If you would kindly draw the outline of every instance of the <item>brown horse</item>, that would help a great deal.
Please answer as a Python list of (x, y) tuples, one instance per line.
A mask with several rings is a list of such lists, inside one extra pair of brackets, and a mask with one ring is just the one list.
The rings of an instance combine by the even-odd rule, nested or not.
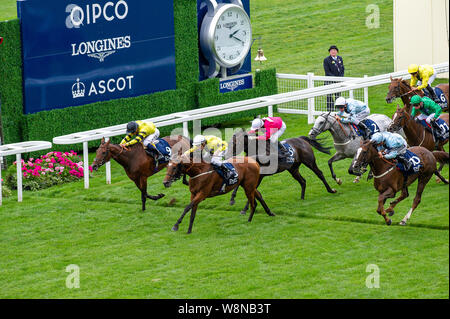
[[(396, 163), (387, 160), (379, 157), (376, 147), (368, 140), (363, 143), (355, 156), (350, 169), (354, 173), (359, 173), (365, 169), (369, 164), (374, 175), (374, 187), (379, 192), (377, 212), (383, 216), (387, 225), (391, 225), (392, 221), (387, 215), (392, 216), (396, 205), (401, 201), (409, 196), (407, 188), (402, 189), (403, 183), (403, 173), (396, 168)], [(447, 182), (436, 169), (436, 163), (437, 159), (444, 159), (448, 162), (448, 153), (435, 151), (431, 152), (423, 147), (412, 147), (408, 149), (417, 155), (423, 165), (419, 172), (409, 176), (407, 180), (407, 186), (411, 185), (418, 178), (418, 186), (412, 207), (400, 223), (400, 225), (406, 225), (407, 220), (410, 218), (413, 212), (420, 203), (423, 190), (434, 173), (438, 177), (447, 184)], [(398, 198), (391, 202), (389, 207), (386, 211), (383, 206), (388, 198), (394, 198), (396, 193), (401, 190), (402, 192)]]
[[(149, 195), (147, 192), (147, 178), (162, 170), (169, 163), (159, 163), (156, 167), (155, 159), (151, 156), (147, 155), (142, 144), (143, 143), (137, 143), (128, 148), (124, 148), (117, 144), (111, 144), (110, 141), (106, 142), (104, 138), (103, 138), (99, 147), (96, 152), (96, 157), (92, 164), (93, 169), (96, 170), (112, 158), (122, 166), (123, 166), (128, 177), (134, 182), (141, 192), (142, 210), (145, 211), (146, 199), (158, 200), (164, 196), (164, 194), (159, 194), (155, 196)], [(180, 149), (187, 150), (190, 146), (190, 141), (182, 135), (164, 137), (163, 139), (168, 142), (173, 151)]]
[[(411, 90), (411, 87), (408, 81), (404, 80), (400, 78), (394, 78), (393, 79), (391, 75), (391, 82), (388, 89), (388, 93), (386, 97), (386, 101), (388, 104), (392, 103), (395, 98), (401, 98), (407, 110), (411, 111), (410, 100), (412, 96), (417, 95), (422, 96), (423, 98), (424, 94), (422, 90)], [(446, 96), (448, 102), (449, 100), (449, 83), (445, 84), (440, 84), (436, 86), (442, 90)], [(443, 108), (443, 111), (448, 111), (448, 103), (446, 108)]]
[[(171, 230), (177, 231), (179, 226), (187, 212), (192, 209), (190, 217), (190, 222), (187, 234), (191, 233), (198, 205), (202, 201), (207, 198), (223, 194), (220, 191), (223, 181), (222, 177), (216, 172), (211, 164), (201, 161), (199, 164), (187, 155), (173, 157), (168, 166), (166, 175), (163, 182), (165, 187), (170, 187), (173, 182), (181, 177), (181, 174), (186, 174), (190, 176), (189, 183), (189, 187), (191, 194), (191, 201), (185, 208), (182, 214)], [(234, 157), (227, 160), (228, 162), (233, 164), (239, 176), (237, 183), (226, 187), (225, 192), (226, 193), (241, 185), (244, 189), (251, 206), (251, 213), (248, 220), (251, 223), (256, 206), (255, 198), (261, 203), (266, 212), (270, 216), (275, 216), (270, 210), (266, 204), (257, 188), (260, 168), (258, 163), (253, 159), (249, 157)]]
[[(430, 151), (437, 149), (439, 151), (444, 151), (443, 145), (448, 144), (448, 139), (441, 141), (436, 145), (434, 140), (433, 135), (430, 131), (426, 129), (420, 124), (415, 121), (405, 107), (401, 108), (397, 105), (397, 109), (393, 116), (393, 120), (388, 128), (388, 132), (398, 132), (402, 127), (407, 140), (408, 146), (420, 146), (424, 147)], [(439, 118), (443, 119), (449, 126), (449, 113), (442, 113)], [(444, 163), (440, 162), (439, 173), (442, 169)]]

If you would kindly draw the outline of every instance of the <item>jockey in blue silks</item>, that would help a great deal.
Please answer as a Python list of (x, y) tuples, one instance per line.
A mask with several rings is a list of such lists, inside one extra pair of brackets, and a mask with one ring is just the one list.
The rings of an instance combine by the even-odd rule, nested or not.
[(406, 140), (400, 135), (396, 133), (386, 132), (378, 132), (373, 134), (370, 141), (376, 146), (379, 154), (379, 158), (384, 158), (388, 160), (392, 159), (396, 159), (404, 164), (405, 170), (403, 173), (404, 177), (403, 186), (402, 188), (406, 188), (406, 185), (408, 176), (406, 172), (410, 169), (411, 163), (405, 158), (405, 154), (408, 146)]
[[(370, 115), (370, 110), (368, 106), (363, 102), (356, 100), (350, 98), (346, 99), (344, 97), (340, 97), (336, 99), (335, 106), (340, 110), (336, 115), (339, 120), (343, 123), (352, 123), (359, 127), (362, 133), (363, 139), (367, 139), (370, 133), (371, 133), (369, 129), (362, 120), (363, 120)], [(344, 113), (348, 113), (351, 117), (346, 118)]]

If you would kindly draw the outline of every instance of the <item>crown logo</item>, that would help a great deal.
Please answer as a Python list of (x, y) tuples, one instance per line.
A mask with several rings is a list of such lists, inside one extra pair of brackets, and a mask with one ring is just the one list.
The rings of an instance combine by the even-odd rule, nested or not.
[(84, 97), (85, 95), (85, 86), (83, 82), (82, 81), (81, 83), (79, 78), (77, 78), (77, 82), (72, 86), (72, 93), (74, 100), (75, 98)]

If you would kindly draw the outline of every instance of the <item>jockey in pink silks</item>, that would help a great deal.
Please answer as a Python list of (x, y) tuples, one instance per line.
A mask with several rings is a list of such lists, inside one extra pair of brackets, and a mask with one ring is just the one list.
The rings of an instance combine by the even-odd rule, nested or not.
[(262, 128), (266, 131), (264, 135), (260, 135), (256, 137), (249, 137), (251, 138), (263, 140), (270, 140), (270, 142), (275, 144), (278, 142), (283, 155), (289, 154), (289, 151), (285, 148), (283, 144), (278, 141), (279, 137), (284, 133), (286, 129), (286, 125), (280, 117), (267, 117), (262, 119), (258, 118), (254, 119), (252, 122), (251, 130), (248, 132), (249, 134), (257, 132)]

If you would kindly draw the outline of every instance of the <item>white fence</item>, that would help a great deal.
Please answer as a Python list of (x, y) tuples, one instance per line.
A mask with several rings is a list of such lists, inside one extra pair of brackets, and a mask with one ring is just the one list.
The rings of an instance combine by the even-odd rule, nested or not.
[[(308, 120), (310, 124), (314, 121), (313, 115), (317, 115), (329, 111), (335, 111), (334, 102), (337, 97), (342, 96), (348, 98), (352, 98), (363, 101), (369, 106), (368, 86), (367, 88), (352, 89), (338, 93), (319, 96), (307, 99), (293, 101), (286, 103), (278, 104), (278, 111), (282, 113), (289, 113), (309, 115)], [(348, 81), (357, 80), (362, 78), (349, 77), (315, 76), (312, 72), (306, 75), (286, 74), (277, 73), (277, 77), (278, 93), (285, 93), (304, 89), (308, 89)], [(363, 78), (367, 78), (366, 74)]]
[[(189, 136), (188, 121), (194, 121), (194, 126), (200, 126), (200, 119), (232, 113), (267, 107), (269, 117), (273, 112), (273, 106), (304, 100), (308, 101), (307, 106), (308, 122), (312, 123), (314, 116), (326, 110), (316, 110), (314, 104), (315, 99), (334, 93), (353, 92), (355, 98), (358, 98), (359, 90), (363, 89), (364, 95), (364, 100), (368, 101), (367, 87), (390, 83), (390, 77), (410, 78), (409, 74), (405, 70), (392, 73), (369, 77), (359, 78), (347, 78), (343, 81), (333, 84), (316, 86), (312, 85), (308, 88), (298, 90), (292, 86), (293, 91), (231, 103), (165, 115), (144, 120), (153, 122), (158, 127), (179, 124), (183, 124), (183, 135)], [(53, 138), (53, 144), (72, 144), (83, 143), (83, 153), (84, 171), (88, 172), (89, 161), (88, 156), (88, 141), (100, 140), (103, 136), (107, 138), (126, 134), (126, 123), (115, 126), (71, 134)], [(0, 146), (0, 157), (17, 154), (18, 163), (20, 163), (20, 154), (41, 149), (51, 148), (51, 142), (25, 142)], [(449, 62), (433, 65), (437, 73), (444, 73), (449, 71)], [(305, 110), (288, 109), (280, 107), (279, 112), (284, 110), (295, 113), (304, 114)], [(110, 164), (106, 164), (106, 178), (108, 184), (111, 180)], [(84, 187), (89, 189), (89, 174), (84, 174)], [(317, 81), (337, 80), (335, 78), (325, 77), (315, 77)], [(307, 81), (314, 81), (314, 75), (310, 74)], [(18, 164), (18, 177), (21, 169)], [(19, 202), (22, 196), (20, 187)], [(297, 80), (303, 80), (302, 76)], [(27, 144), (25, 143), (39, 143), (37, 144)]]
[[(3, 157), (12, 155), (16, 155), (17, 169), (17, 188), (18, 192), (17, 194), (19, 202), (22, 202), (22, 171), (21, 154), (41, 150), (45, 149), (49, 149), (53, 146), (50, 142), (42, 141), (27, 141), (29, 142), (16, 143), (14, 144), (0, 145), (0, 163)], [(2, 193), (1, 170), (1, 164), (0, 166), (0, 207), (2, 204)]]

